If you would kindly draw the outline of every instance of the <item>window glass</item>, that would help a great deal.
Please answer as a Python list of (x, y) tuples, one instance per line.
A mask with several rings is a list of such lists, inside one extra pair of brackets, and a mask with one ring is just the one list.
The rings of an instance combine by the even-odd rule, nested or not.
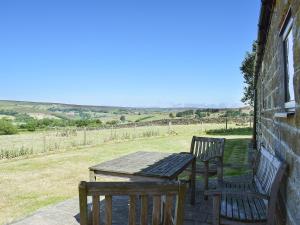
[(286, 53), (286, 82), (287, 92), (286, 101), (289, 102), (294, 101), (294, 87), (293, 82), (294, 70), (293, 51), (293, 39), (292, 30), (290, 30), (285, 41)]

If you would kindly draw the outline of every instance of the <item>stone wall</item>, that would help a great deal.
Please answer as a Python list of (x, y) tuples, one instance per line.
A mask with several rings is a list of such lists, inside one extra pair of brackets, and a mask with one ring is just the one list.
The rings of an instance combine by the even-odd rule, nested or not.
[[(284, 223), (290, 225), (300, 225), (300, 12), (299, 8), (300, 4), (300, 0), (277, 0), (274, 9), (262, 63), (260, 69), (258, 78), (257, 89), (257, 146), (264, 145), (271, 151), (287, 162), (289, 166), (289, 170), (286, 176), (286, 181), (282, 184), (281, 191), (282, 200), (285, 204), (284, 211), (285, 215), (285, 219)], [(294, 83), (296, 106), (296, 113), (286, 118), (279, 118), (273, 116), (277, 112), (284, 112), (285, 95), (284, 80), (284, 58), (282, 37), (280, 35), (280, 27), (291, 5), (291, 13), (294, 20), (293, 25), (294, 49), (294, 68), (295, 70)]]

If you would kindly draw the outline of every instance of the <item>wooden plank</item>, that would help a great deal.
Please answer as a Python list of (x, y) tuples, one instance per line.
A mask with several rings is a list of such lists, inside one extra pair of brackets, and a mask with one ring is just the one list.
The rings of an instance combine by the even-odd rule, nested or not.
[(215, 195), (217, 196), (213, 196), (213, 208), (212, 223), (214, 225), (220, 225), (220, 206), (221, 196), (219, 195)]
[(249, 197), (248, 200), (248, 201), (252, 215), (252, 219), (256, 221), (260, 220), (259, 219), (259, 215), (256, 208), (255, 203), (253, 199), (254, 198)]
[(266, 218), (266, 207), (263, 201), (263, 200), (255, 198), (254, 200), (253, 198), (254, 202), (254, 203), (256, 207), (259, 217), (260, 220), (265, 220)]
[(232, 204), (233, 218), (237, 220), (241, 219), (239, 217), (239, 211), (236, 197), (232, 197)]
[(105, 218), (106, 220), (105, 225), (112, 225), (112, 196), (110, 195), (106, 195), (105, 198)]
[[(269, 152), (263, 151), (261, 155), (257, 170), (253, 178), (254, 182), (246, 184), (235, 182), (230, 183), (228, 182), (221, 184), (220, 188), (224, 188), (221, 205), (221, 214), (225, 217), (222, 217), (222, 224), (240, 225), (242, 220), (246, 224), (275, 224), (275, 208), (277, 200), (280, 183), (286, 170), (286, 164), (279, 161), (275, 156), (270, 154)], [(215, 218), (217, 218), (216, 209), (214, 209), (213, 216), (213, 223)], [(233, 195), (236, 191), (239, 195)], [(214, 193), (218, 194), (218, 190)], [(214, 199), (218, 199), (214, 195)], [(243, 191), (246, 194), (243, 196)], [(252, 192), (248, 194), (245, 192)], [(268, 198), (268, 201), (264, 200)]]
[(195, 136), (193, 136), (192, 139), (191, 143), (190, 152), (192, 154), (194, 154), (195, 142)]
[(232, 196), (228, 195), (226, 196), (227, 200), (227, 203), (226, 201), (227, 205), (227, 217), (229, 218), (233, 218), (233, 207)]
[[(96, 174), (109, 173), (112, 175), (136, 175), (154, 177), (158, 177), (172, 179), (174, 178), (185, 169), (192, 160), (194, 155), (188, 154), (179, 154), (175, 153), (171, 154), (170, 153), (148, 152), (137, 152), (132, 154), (131, 154), (109, 161), (90, 167), (90, 170)], [(146, 169), (144, 165), (148, 165)]]
[[(208, 179), (209, 173), (208, 175), (209, 165), (209, 161), (205, 161), (204, 164), (204, 189), (205, 191), (208, 190)], [(205, 195), (204, 199), (207, 200), (207, 196)]]
[(153, 196), (153, 203), (152, 220), (152, 225), (160, 225), (161, 223), (161, 196), (157, 195), (159, 196)]
[(148, 219), (148, 196), (146, 195), (142, 195), (141, 198), (141, 211), (140, 224), (143, 225), (148, 225), (148, 221), (147, 223)]
[(220, 205), (221, 209), (220, 207), (221, 213), (220, 211), (221, 215), (226, 216), (227, 214), (227, 195), (222, 195), (221, 200), (221, 207)]
[(92, 213), (93, 217), (91, 218), (93, 218), (92, 222), (93, 220), (93, 225), (100, 225), (100, 210), (99, 195), (93, 195), (92, 198), (93, 210), (92, 208), (93, 212)]
[(79, 185), (79, 196), (80, 214), (80, 225), (88, 225), (88, 216), (87, 199), (87, 183), (85, 181), (81, 181)]
[(242, 201), (244, 206), (246, 219), (248, 221), (252, 221), (253, 219), (249, 203), (248, 204), (248, 200), (247, 198), (243, 198)]
[(196, 200), (196, 159), (194, 158), (192, 162), (192, 167), (191, 182), (191, 204), (194, 205)]
[[(129, 220), (129, 225), (136, 225), (136, 196), (141, 196), (141, 204), (140, 225), (148, 225), (148, 200), (149, 196), (153, 196), (153, 211), (152, 213), (153, 217), (152, 221), (153, 225), (160, 225), (162, 221), (161, 215), (164, 215), (166, 219), (164, 224), (183, 225), (184, 207), (185, 185), (178, 182), (131, 182), (80, 182), (79, 189), (81, 224), (86, 225), (91, 223), (99, 225), (100, 219), (100, 210), (99, 195), (105, 195), (105, 225), (112, 225), (112, 195), (122, 195), (129, 196), (129, 212), (128, 216)], [(92, 196), (93, 202), (93, 209), (91, 217), (87, 216), (87, 196)], [(167, 195), (166, 204), (164, 213), (161, 213), (161, 197)], [(174, 196), (177, 196), (176, 207), (175, 211), (176, 219), (173, 218), (172, 214), (173, 204), (172, 204)], [(92, 221), (88, 221), (89, 217)]]
[(136, 223), (136, 196), (134, 195), (130, 195), (129, 202), (129, 214), (128, 218), (129, 222), (129, 225), (135, 225)]
[(99, 193), (99, 195), (105, 195), (110, 193), (112, 195), (118, 195), (127, 194), (125, 195), (131, 194), (129, 193), (136, 194), (146, 192), (152, 195), (159, 194), (166, 192), (176, 194), (178, 191), (176, 187), (173, 182), (163, 181), (165, 182), (87, 182), (86, 184), (88, 191), (87, 189), (87, 194), (92, 195), (96, 193)]
[(184, 206), (185, 202), (186, 186), (185, 184), (180, 184), (179, 186), (179, 190), (178, 194), (176, 198), (175, 215), (175, 221), (174, 225), (183, 225), (184, 221)]
[(171, 225), (173, 224), (172, 213), (173, 196), (172, 195), (168, 195), (167, 194), (166, 199), (164, 210), (164, 220), (163, 224), (166, 225)]
[(194, 149), (193, 154), (197, 157), (199, 154), (199, 146), (200, 148), (199, 144), (201, 144), (197, 141), (196, 140)]
[(246, 211), (244, 207), (243, 200), (241, 198), (237, 198), (238, 209), (239, 217), (240, 220), (246, 220)]

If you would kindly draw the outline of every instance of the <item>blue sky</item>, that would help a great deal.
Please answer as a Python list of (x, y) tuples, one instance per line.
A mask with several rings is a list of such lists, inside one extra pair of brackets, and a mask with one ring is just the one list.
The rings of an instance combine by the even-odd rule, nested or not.
[(70, 0), (0, 0), (0, 76), (1, 80), (0, 99), (42, 101), (102, 105), (137, 106), (153, 106), (166, 107), (182, 105), (225, 105), (229, 106), (241, 104), (243, 81), (239, 68), (246, 51), (251, 49), (252, 42), (256, 37), (260, 0), (243, 1), (239, 0), (215, 1), (185, 0), (125, 0), (94, 1)]

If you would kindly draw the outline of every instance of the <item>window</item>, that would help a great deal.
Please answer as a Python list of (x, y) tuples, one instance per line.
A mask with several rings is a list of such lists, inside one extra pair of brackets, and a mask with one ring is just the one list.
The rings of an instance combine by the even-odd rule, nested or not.
[(285, 108), (292, 110), (294, 110), (295, 106), (294, 86), (293, 82), (294, 74), (294, 70), (293, 49), (293, 37), (292, 30), (293, 20), (290, 15), (291, 13), (289, 12), (288, 16), (284, 25), (282, 33), (284, 49), (284, 53), (285, 73)]

